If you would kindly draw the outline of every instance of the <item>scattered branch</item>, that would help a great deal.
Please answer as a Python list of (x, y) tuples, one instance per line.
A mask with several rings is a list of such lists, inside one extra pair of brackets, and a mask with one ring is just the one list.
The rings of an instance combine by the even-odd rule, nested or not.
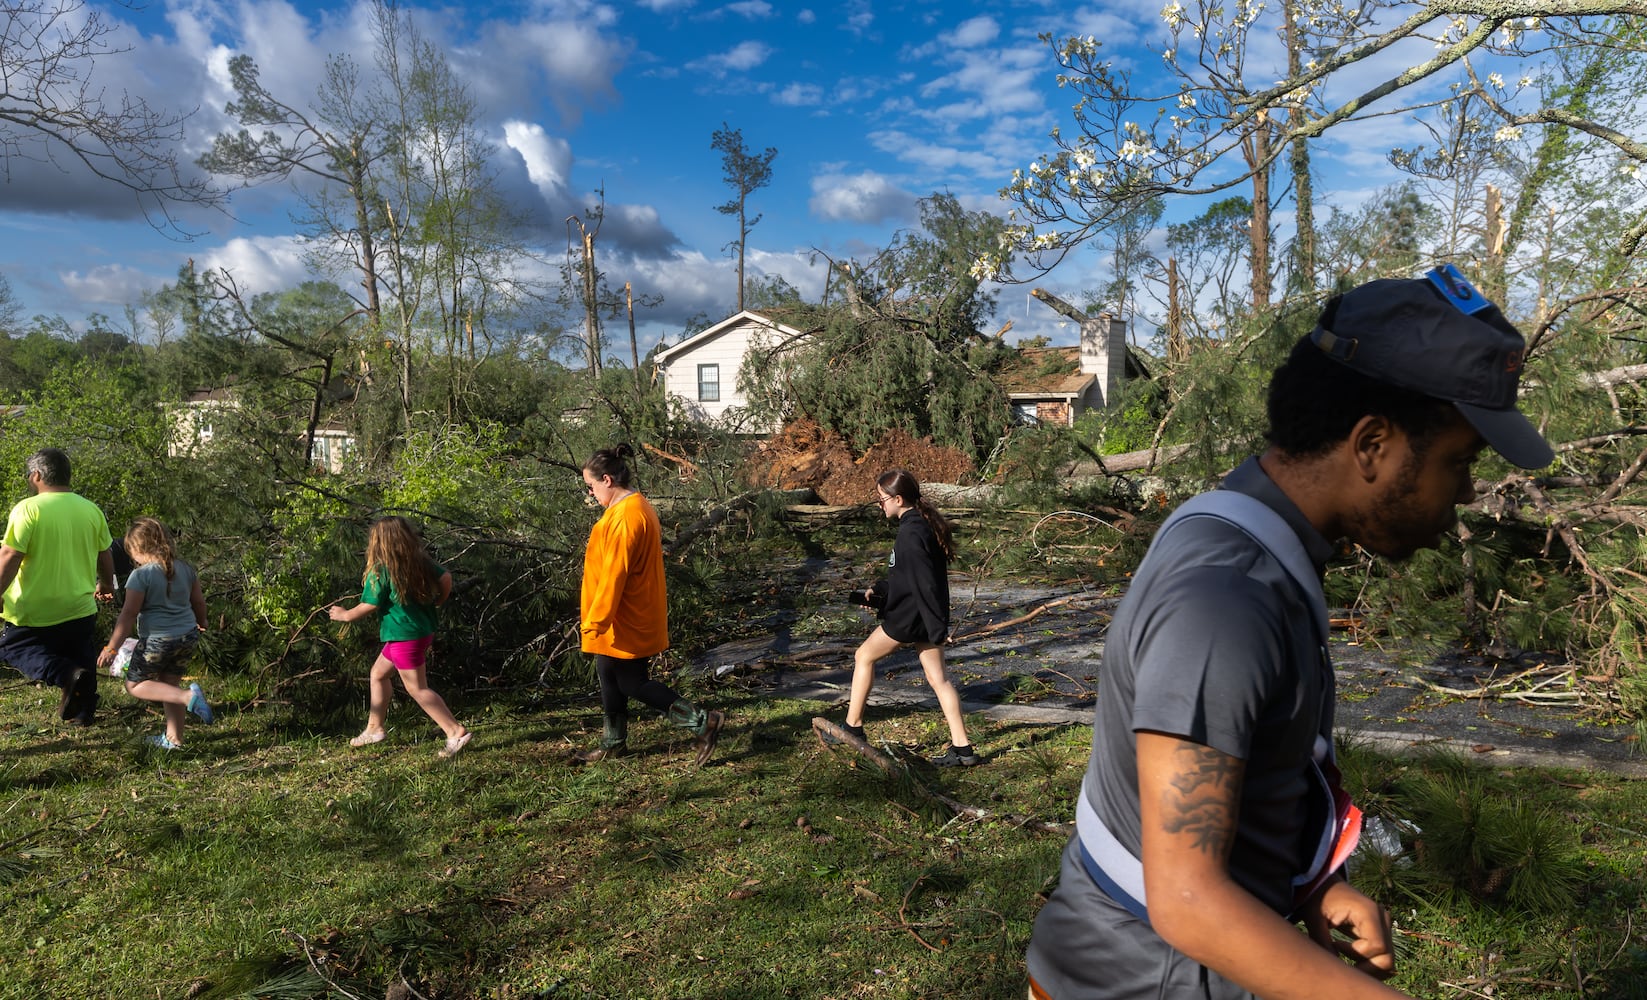
[(857, 752), (887, 775), (908, 780), (910, 786), (922, 797), (945, 806), (956, 816), (975, 821), (996, 820), (1020, 827), (1055, 834), (1068, 834), (1069, 825), (1022, 817), (992, 813), (980, 807), (968, 805), (930, 788), (915, 779), (906, 766), (824, 717), (813, 717), (812, 726), (825, 747), (845, 746)]

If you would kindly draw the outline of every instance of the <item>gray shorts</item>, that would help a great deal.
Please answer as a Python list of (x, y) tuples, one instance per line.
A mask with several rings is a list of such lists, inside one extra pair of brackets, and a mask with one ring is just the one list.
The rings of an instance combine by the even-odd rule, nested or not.
[(127, 669), (126, 680), (132, 683), (158, 679), (164, 676), (181, 677), (193, 656), (199, 641), (199, 633), (192, 631), (184, 634), (146, 637), (139, 640)]

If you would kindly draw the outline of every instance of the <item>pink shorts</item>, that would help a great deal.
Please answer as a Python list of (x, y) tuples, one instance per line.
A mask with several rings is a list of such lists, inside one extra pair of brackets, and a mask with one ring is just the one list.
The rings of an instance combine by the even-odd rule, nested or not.
[(428, 651), (432, 644), (433, 636), (429, 635), (418, 639), (387, 642), (382, 646), (381, 655), (392, 663), (398, 670), (407, 671), (420, 669), (425, 666)]

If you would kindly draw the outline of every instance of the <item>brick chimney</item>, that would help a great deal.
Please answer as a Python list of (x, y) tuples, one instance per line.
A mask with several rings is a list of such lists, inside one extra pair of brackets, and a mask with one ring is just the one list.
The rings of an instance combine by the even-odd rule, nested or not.
[(1107, 313), (1083, 319), (1080, 332), (1079, 362), (1080, 372), (1097, 375), (1097, 383), (1093, 393), (1097, 398), (1092, 401), (1093, 406), (1108, 406), (1118, 398), (1124, 381), (1126, 356), (1126, 326), (1122, 320)]

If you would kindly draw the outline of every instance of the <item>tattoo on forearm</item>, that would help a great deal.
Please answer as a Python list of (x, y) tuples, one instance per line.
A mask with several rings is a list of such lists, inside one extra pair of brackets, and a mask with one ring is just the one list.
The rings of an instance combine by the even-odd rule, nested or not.
[(1173, 753), (1177, 768), (1169, 789), (1162, 793), (1161, 822), (1165, 831), (1174, 834), (1191, 834), (1198, 850), (1217, 858), (1227, 858), (1233, 842), (1237, 819), (1237, 806), (1245, 764), (1239, 759), (1198, 744), (1184, 743)]

